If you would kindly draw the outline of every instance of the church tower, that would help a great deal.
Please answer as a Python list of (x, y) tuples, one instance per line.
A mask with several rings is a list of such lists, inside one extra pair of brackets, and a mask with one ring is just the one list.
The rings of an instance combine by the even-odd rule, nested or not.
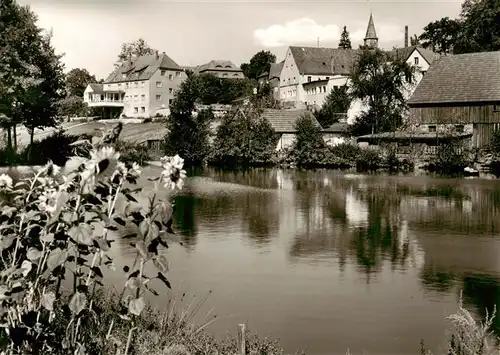
[(375, 28), (372, 14), (370, 14), (369, 22), (368, 25), (365, 38), (364, 39), (364, 45), (369, 48), (373, 49), (378, 47), (378, 39)]

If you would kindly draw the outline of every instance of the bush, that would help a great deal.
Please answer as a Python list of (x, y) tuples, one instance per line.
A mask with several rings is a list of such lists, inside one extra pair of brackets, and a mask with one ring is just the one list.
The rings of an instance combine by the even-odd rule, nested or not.
[(382, 159), (378, 151), (368, 148), (363, 148), (365, 149), (360, 149), (360, 153), (357, 158), (356, 163), (356, 169), (361, 172), (374, 171), (378, 170), (383, 164)]
[(121, 160), (125, 163), (131, 163), (135, 162), (142, 165), (148, 161), (152, 160), (147, 147), (142, 145), (138, 145), (123, 141), (119, 140), (115, 143), (115, 149), (120, 152), (121, 156), (120, 155)]
[(426, 168), (432, 172), (436, 172), (447, 175), (461, 174), (467, 166), (471, 163), (468, 158), (469, 152), (461, 143), (454, 141), (441, 144), (438, 148), (435, 156), (430, 161)]
[(291, 154), (292, 154), (294, 161), (297, 166), (306, 166), (323, 165), (326, 160), (327, 162), (327, 156), (329, 152), (321, 132), (321, 127), (317, 125), (317, 121), (310, 115), (304, 115), (298, 118), (295, 126), (297, 131), (293, 145)]
[(414, 170), (414, 163), (408, 159), (405, 158), (403, 159), (398, 158), (395, 149), (390, 149), (385, 159), (385, 164), (389, 172), (410, 172)]

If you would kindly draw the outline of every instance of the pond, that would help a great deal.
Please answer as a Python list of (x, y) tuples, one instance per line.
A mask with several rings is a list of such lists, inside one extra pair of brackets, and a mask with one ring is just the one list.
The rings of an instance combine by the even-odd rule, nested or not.
[[(421, 338), (433, 352), (445, 345), (447, 324), (445, 317), (456, 311), (461, 290), (465, 306), (477, 317), (484, 316), (486, 307), (491, 310), (500, 299), (500, 181), (494, 180), (347, 174), (334, 171), (307, 171), (268, 169), (256, 169), (245, 172), (226, 172), (210, 169), (191, 172), (184, 191), (176, 197), (175, 226), (184, 246), (173, 245), (165, 252), (171, 263), (170, 279), (174, 294), (201, 297), (212, 291), (197, 320), (213, 307), (219, 319), (207, 328), (222, 338), (227, 332), (236, 333), (237, 323), (245, 323), (262, 337), (279, 338), (286, 351), (306, 350), (309, 355), (344, 354), (349, 347), (352, 354), (418, 354)], [(116, 250), (120, 263), (131, 263), (134, 251), (124, 240)], [(151, 297), (151, 301), (161, 308), (166, 304), (166, 296)], [(155, 168), (146, 168), (145, 174), (156, 174)], [(500, 335), (500, 319), (493, 324)]]

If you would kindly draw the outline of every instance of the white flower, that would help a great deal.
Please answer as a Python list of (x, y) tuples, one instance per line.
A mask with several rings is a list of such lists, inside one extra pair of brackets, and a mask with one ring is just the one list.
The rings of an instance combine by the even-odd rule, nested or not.
[(140, 175), (142, 171), (140, 170), (140, 166), (135, 161), (132, 165), (131, 170), (130, 168), (130, 173), (136, 176), (138, 176)]
[(96, 179), (100, 179), (108, 177), (113, 177), (118, 167), (120, 153), (116, 152), (113, 147), (107, 147), (103, 147), (97, 150), (95, 149), (90, 152), (90, 159), (85, 163), (85, 167), (81, 174), (81, 181), (84, 193), (92, 193)]
[(54, 177), (58, 175), (61, 169), (62, 168), (54, 164), (53, 163), (50, 159), (47, 164), (42, 168), (42, 174), (43, 174), (49, 177)]
[(116, 165), (116, 169), (113, 174), (112, 178), (113, 178), (118, 175), (124, 177), (127, 175), (128, 171), (128, 170), (123, 162), (118, 162)]
[(184, 184), (184, 180), (186, 177), (186, 171), (182, 169), (184, 161), (177, 155), (173, 157), (166, 157), (160, 158), (164, 169), (161, 174), (161, 178), (165, 181), (164, 187), (173, 190), (177, 187), (180, 191), (182, 189)]
[(3, 175), (0, 175), (0, 188), (12, 188), (13, 181), (11, 177), (5, 174), (1, 174)]
[(46, 189), (39, 198), (39, 209), (49, 214), (54, 214), (57, 209), (57, 205), (59, 194), (56, 189)]

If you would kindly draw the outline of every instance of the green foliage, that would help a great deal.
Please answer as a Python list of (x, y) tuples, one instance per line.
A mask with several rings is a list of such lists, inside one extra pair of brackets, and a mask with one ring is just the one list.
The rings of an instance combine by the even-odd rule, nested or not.
[(494, 130), (492, 136), (490, 144), (490, 151), (496, 156), (500, 156), (500, 129), (496, 129), (498, 130)]
[(438, 146), (437, 153), (431, 158), (427, 168), (429, 171), (436, 172), (447, 175), (461, 174), (467, 166), (471, 163), (468, 159), (468, 153), (466, 148), (461, 142), (454, 140), (447, 142), (443, 142)]
[(114, 146), (116, 150), (120, 152), (120, 157), (123, 162), (127, 164), (131, 164), (135, 162), (141, 165), (145, 164), (148, 161), (152, 160), (148, 149), (146, 146), (133, 144), (122, 140), (118, 140)]
[(251, 59), (249, 63), (242, 63), (241, 68), (245, 76), (250, 79), (257, 79), (261, 74), (265, 72), (269, 72), (272, 63), (276, 63), (276, 56), (269, 51), (262, 50), (254, 55)]
[[(50, 162), (36, 172), (35, 176), (20, 180), (15, 185), (8, 175), (0, 175), (0, 189), (8, 197), (1, 202), (0, 223), (2, 227), (0, 289), (1, 324), (0, 337), (1, 351), (6, 354), (30, 353), (81, 354), (90, 352), (107, 353), (113, 348), (121, 353), (129, 353), (133, 334), (146, 307), (145, 293), (160, 294), (151, 287), (151, 281), (157, 280), (167, 288), (171, 287), (167, 278), (168, 260), (159, 251), (159, 247), (167, 247), (167, 238), (172, 232), (172, 205), (165, 191), (182, 188), (186, 172), (182, 170), (183, 161), (179, 156), (162, 158), (163, 171), (154, 181), (149, 201), (139, 202), (141, 188), (133, 189), (141, 173), (136, 163), (127, 165), (119, 161), (119, 154), (101, 139), (91, 144), (85, 140), (75, 142), (73, 146), (86, 146), (91, 149), (89, 157), (73, 157), (77, 164), (61, 173), (61, 168)], [(136, 250), (135, 263), (124, 267), (123, 274), (125, 281), (123, 291), (112, 298), (113, 305), (105, 307), (109, 311), (101, 313), (104, 308), (96, 305), (97, 296), (106, 274), (105, 269), (115, 269), (110, 251), (114, 232), (126, 234), (123, 238), (132, 240)], [(126, 345), (113, 336), (128, 333)], [(68, 289), (62, 292), (63, 279), (67, 281)], [(154, 272), (143, 273), (146, 268)]]
[(261, 118), (261, 110), (250, 107), (244, 110), (238, 111), (234, 114), (229, 114), (224, 117), (218, 129), (213, 145), (212, 154), (210, 159), (212, 163), (227, 166), (236, 166), (263, 165), (271, 163), (273, 158), (277, 142), (279, 138), (269, 122), (265, 119)]
[(117, 63), (115, 63), (115, 68), (119, 67), (133, 56), (137, 57), (145, 55), (151, 55), (155, 53), (155, 49), (151, 48), (147, 42), (142, 38), (140, 38), (134, 41), (124, 43), (121, 45), (120, 54), (119, 52)]
[(351, 98), (360, 100), (368, 104), (368, 110), (360, 114), (356, 119), (353, 129), (353, 134), (358, 135), (390, 131), (397, 129), (402, 123), (402, 116), (407, 108), (406, 101), (404, 93), (406, 85), (414, 83), (415, 68), (402, 60), (394, 60), (390, 61), (386, 54), (377, 48), (376, 50), (363, 50), (355, 64), (352, 71), (350, 92)]
[(315, 117), (324, 129), (330, 126), (334, 123), (339, 121), (341, 115), (346, 115), (348, 111), (351, 104), (351, 99), (348, 92), (348, 85), (343, 85), (338, 87), (334, 87), (331, 92), (327, 96), (323, 105), (319, 111), (315, 112)]
[(257, 83), (251, 80), (245, 79), (235, 79), (219, 78), (211, 74), (202, 74), (197, 76), (193, 75), (191, 84), (197, 86), (196, 90), (198, 92), (196, 100), (197, 103), (208, 105), (217, 103), (224, 104), (228, 104), (241, 97), (247, 96), (251, 95), (253, 88), (257, 86)]
[(84, 92), (88, 84), (94, 83), (98, 82), (95, 76), (90, 74), (87, 69), (75, 68), (67, 72), (65, 79), (66, 90), (69, 97), (70, 96), (83, 97)]
[(374, 171), (378, 170), (383, 164), (382, 158), (378, 151), (369, 148), (361, 149), (356, 161), (356, 169), (361, 172)]
[(57, 102), (57, 115), (63, 117), (75, 117), (84, 116), (91, 112), (81, 96), (69, 96), (62, 99)]
[(425, 28), (420, 38), (424, 47), (433, 49), (439, 53), (451, 53), (456, 54), (500, 50), (500, 22), (498, 19), (498, 10), (500, 6), (499, 0), (465, 0), (462, 5), (462, 10), (458, 19), (450, 19), (446, 17), (434, 22), (429, 23)]
[(203, 110), (197, 113), (195, 105), (200, 95), (200, 89), (197, 76), (191, 76), (184, 81), (177, 92), (170, 109), (170, 115), (167, 123), (167, 127), (169, 131), (166, 137), (164, 146), (166, 154), (171, 154), (168, 152), (178, 152), (184, 156), (188, 164), (193, 165), (199, 165), (204, 163), (209, 153), (209, 135), (210, 123), (213, 119), (213, 114), (211, 110)]
[(347, 30), (346, 26), (344, 26), (341, 35), (339, 43), (339, 48), (346, 49), (352, 49), (352, 45), (349, 37), (349, 33)]
[(292, 148), (292, 154), (294, 158), (294, 161), (297, 166), (307, 166), (316, 165), (320, 162), (324, 161), (328, 150), (325, 142), (322, 136), (321, 129), (314, 118), (309, 115), (303, 115), (297, 119), (296, 126), (297, 131)]

